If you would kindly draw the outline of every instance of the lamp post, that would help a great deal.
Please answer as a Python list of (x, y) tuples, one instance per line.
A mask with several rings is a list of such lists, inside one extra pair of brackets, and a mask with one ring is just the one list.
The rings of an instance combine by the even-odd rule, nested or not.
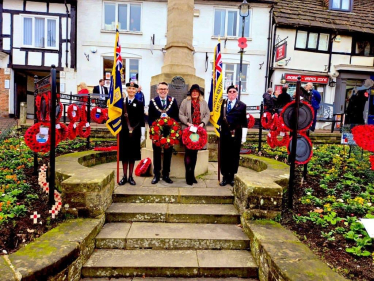
[(242, 35), (240, 39), (239, 40), (240, 52), (240, 62), (239, 81), (239, 87), (238, 100), (240, 100), (241, 90), (241, 85), (242, 67), (243, 55), (245, 51), (244, 52), (244, 48), (248, 45), (246, 45), (246, 40), (244, 37), (245, 22), (245, 18), (248, 17), (249, 13), (249, 10), (250, 6), (248, 2), (247, 4), (247, 0), (243, 0), (243, 1), (239, 6), (239, 11), (240, 15), (242, 18)]

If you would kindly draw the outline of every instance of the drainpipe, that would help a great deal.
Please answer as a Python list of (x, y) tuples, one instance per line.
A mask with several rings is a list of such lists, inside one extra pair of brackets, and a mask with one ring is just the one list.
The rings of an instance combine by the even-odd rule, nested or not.
[(268, 87), (269, 74), (270, 62), (270, 56), (271, 52), (270, 48), (272, 36), (272, 31), (271, 33), (272, 27), (272, 22), (274, 5), (273, 4), (269, 12), (269, 25), (268, 36), (267, 41), (268, 39), (267, 52), (267, 59), (266, 70), (265, 83), (265, 87), (264, 91), (265, 93)]
[(66, 54), (66, 64), (65, 62), (66, 69), (68, 66), (68, 51), (69, 53), (68, 46), (68, 28), (69, 30), (68, 26), (69, 12), (69, 11), (66, 1), (67, 0), (64, 0), (64, 2), (66, 9), (66, 52), (65, 50)]

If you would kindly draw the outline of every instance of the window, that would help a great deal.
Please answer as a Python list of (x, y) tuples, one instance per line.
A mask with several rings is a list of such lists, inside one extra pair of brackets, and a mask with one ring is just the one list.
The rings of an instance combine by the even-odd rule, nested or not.
[[(123, 58), (122, 62), (123, 64), (123, 69), (121, 77), (121, 80), (123, 84), (127, 83), (130, 79), (133, 81), (139, 82), (139, 59), (135, 59)], [(107, 73), (111, 73), (113, 68), (113, 61), (114, 63), (113, 57), (104, 57), (104, 62), (103, 77), (107, 77), (104, 75)], [(104, 82), (107, 84), (110, 84), (110, 80)]]
[(137, 32), (141, 31), (141, 4), (124, 4), (120, 3), (104, 2), (104, 23), (103, 30), (116, 30), (116, 22), (118, 22), (118, 26), (119, 30), (124, 31), (130, 31)]
[[(240, 64), (223, 64), (224, 89), (226, 92), (226, 90), (229, 86), (233, 84), (234, 85), (239, 86), (239, 82)], [(247, 63), (242, 65), (241, 86), (241, 92), (246, 92), (247, 90), (247, 75), (248, 67)]]
[(43, 17), (36, 17), (25, 16), (23, 19), (23, 47), (46, 48), (58, 48), (58, 41), (57, 18)]
[(295, 49), (299, 49), (314, 50), (318, 51), (327, 52), (329, 48), (329, 40), (330, 36), (329, 34), (312, 32), (298, 30), (297, 32), (296, 39)]
[(361, 36), (355, 38), (355, 53), (356, 55), (365, 56), (374, 56), (374, 38), (367, 36)]
[[(223, 37), (227, 36), (236, 37), (242, 37), (242, 19), (239, 14), (237, 10), (216, 9), (214, 17), (214, 36), (219, 36)], [(244, 33), (244, 37), (250, 37), (250, 22), (251, 12), (248, 17), (245, 18)]]
[(352, 9), (353, 0), (330, 0), (330, 9), (332, 10), (347, 11), (351, 11)]

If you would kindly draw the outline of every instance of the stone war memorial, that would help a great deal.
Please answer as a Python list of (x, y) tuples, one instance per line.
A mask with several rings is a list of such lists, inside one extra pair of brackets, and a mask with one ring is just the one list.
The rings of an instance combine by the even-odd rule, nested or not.
[[(270, 83), (270, 72), (278, 71), (297, 58), (287, 60), (287, 38), (274, 37), (272, 27), (277, 30), (278, 19), (293, 10), (286, 22), (295, 21), (296, 5), (312, 5), (310, 1), (227, 1), (162, 0), (141, 2), (81, 0), (53, 1), (17, 1), (15, 9), (5, 0), (0, 2), (0, 12), (11, 14), (13, 24), (23, 23), (23, 46), (18, 52), (28, 51), (24, 58), (31, 61), (39, 41), (50, 52), (41, 55), (43, 61), (57, 53), (60, 61), (47, 72), (34, 67), (38, 74), (27, 80), (27, 99), (20, 107), (20, 120), (0, 122), (0, 281), (32, 280), (71, 281), (148, 280), (152, 281), (185, 280), (313, 281), (374, 280), (374, 256), (372, 224), (374, 217), (374, 127), (371, 123), (343, 124), (344, 113), (331, 112), (334, 120), (328, 120), (325, 102), (316, 103), (321, 87), (302, 81), (312, 73), (282, 75), (282, 85)], [(66, 55), (66, 61), (84, 55), (75, 67), (86, 71), (102, 58), (105, 78), (92, 88), (92, 83), (80, 82), (75, 92), (67, 93), (64, 89), (75, 74), (63, 71), (61, 60), (65, 54), (54, 48), (54, 24), (60, 24), (59, 44), (73, 45), (76, 50)], [(159, 43), (157, 31), (151, 37), (150, 52), (162, 52), (162, 68), (146, 65), (152, 73), (148, 80), (138, 78), (133, 61), (143, 56), (144, 44), (136, 42), (136, 48), (130, 48), (132, 38), (147, 36), (149, 29), (156, 30), (162, 19), (166, 22), (165, 44)], [(304, 39), (311, 46), (315, 37), (316, 52), (322, 47), (325, 36), (336, 36), (328, 45), (337, 40), (346, 41), (345, 34), (331, 34), (321, 28), (310, 31), (297, 30), (298, 41), (288, 43), (300, 49)], [(365, 78), (361, 86), (352, 86), (354, 105), (364, 105), (374, 97), (374, 81)], [(84, 16), (94, 19), (101, 15), (103, 19), (99, 35), (113, 41), (97, 43), (94, 34), (90, 40), (83, 39), (88, 29), (100, 28), (90, 19), (90, 26), (82, 26)], [(366, 1), (322, 1), (321, 15), (349, 4), (352, 10)], [(259, 50), (256, 40), (265, 14), (268, 27), (267, 50)], [(247, 72), (257, 79), (265, 75), (267, 93), (263, 94), (263, 84), (249, 91)], [(195, 21), (200, 17), (213, 23), (213, 36)], [(326, 132), (316, 126), (319, 118), (332, 123), (333, 132)], [(200, 47), (199, 31), (215, 43), (212, 48)], [(256, 105), (247, 102), (259, 90), (264, 101)], [(158, 15), (160, 22), (151, 21), (145, 17), (150, 10)], [(278, 94), (272, 95), (273, 88), (289, 96), (284, 104)], [(18, 96), (22, 98), (21, 74), (17, 73)], [(11, 35), (1, 36), (1, 48), (6, 45)], [(149, 84), (149, 92), (142, 92), (139, 83)], [(207, 56), (203, 63), (196, 59), (198, 52)], [(67, 29), (64, 23), (78, 26), (76, 31)], [(45, 40), (38, 37), (42, 29), (47, 33)], [(142, 29), (136, 25), (136, 18), (142, 18)], [(356, 37), (357, 48), (362, 47), (361, 37)], [(207, 89), (206, 75), (211, 79), (211, 89)], [(287, 94), (287, 88), (294, 90), (294, 98)], [(17, 67), (18, 57), (9, 62)], [(294, 85), (285, 79), (292, 76)], [(104, 49), (110, 45), (110, 56)], [(32, 109), (26, 108), (32, 98)]]

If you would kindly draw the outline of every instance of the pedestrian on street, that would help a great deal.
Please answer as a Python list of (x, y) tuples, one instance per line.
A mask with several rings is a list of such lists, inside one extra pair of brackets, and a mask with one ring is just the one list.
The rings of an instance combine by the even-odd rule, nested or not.
[[(194, 127), (204, 127), (208, 124), (210, 117), (210, 111), (207, 103), (204, 99), (203, 94), (198, 84), (195, 84), (191, 86), (190, 90), (187, 95), (187, 98), (182, 101), (179, 111), (179, 118), (182, 124), (182, 131), (187, 127), (193, 128)], [(186, 183), (189, 185), (193, 185), (193, 183), (197, 183), (195, 176), (195, 169), (197, 158), (198, 150), (192, 150), (185, 147), (185, 155), (184, 160), (186, 172)]]
[(108, 94), (108, 90), (105, 86), (104, 88), (104, 79), (100, 79), (99, 81), (99, 85), (95, 86), (93, 89), (93, 93), (98, 94), (99, 94), (98, 101), (97, 105), (102, 108), (108, 107), (107, 106)]
[(284, 87), (283, 87), (280, 95), (278, 95), (276, 102), (276, 106), (279, 112), (280, 114), (280, 112), (284, 106), (292, 100), (291, 96), (287, 93), (288, 88)]
[[(158, 96), (150, 101), (148, 115), (148, 122), (151, 127), (153, 122), (162, 117), (169, 117), (179, 121), (179, 109), (176, 100), (172, 97), (168, 95), (169, 87), (166, 82), (160, 82), (157, 87)], [(151, 183), (155, 184), (160, 181), (161, 169), (161, 152), (162, 148), (152, 144), (153, 150), (154, 177)], [(169, 184), (173, 183), (169, 176), (170, 172), (171, 158), (172, 157), (173, 147), (170, 147), (166, 149), (164, 147), (164, 155), (163, 162), (162, 179)]]
[(265, 112), (269, 112), (272, 114), (276, 113), (275, 112), (275, 104), (276, 100), (273, 96), (273, 90), (272, 88), (268, 88), (266, 92), (263, 95), (264, 110)]
[(137, 92), (135, 96), (136, 99), (143, 104), (143, 106), (145, 105), (145, 101), (143, 92), (142, 91), (142, 87), (139, 85)]
[(313, 122), (311, 128), (310, 126), (310, 130), (314, 132), (316, 125), (317, 112), (320, 107), (321, 97), (320, 93), (312, 87), (314, 87), (313, 84), (314, 83), (308, 82), (302, 89), (301, 95), (305, 100), (309, 102), (314, 110)]
[[(144, 107), (142, 103), (135, 99), (136, 90), (139, 86), (132, 82), (126, 83), (128, 97), (124, 99), (123, 113), (121, 118), (122, 122), (122, 130), (120, 131), (119, 142), (119, 155), (123, 165), (123, 178), (120, 180), (119, 185), (123, 185), (128, 182), (132, 185), (137, 185), (133, 178), (134, 164), (136, 160), (141, 160), (141, 144), (145, 139)], [(127, 170), (129, 170), (129, 177), (127, 177)]]
[(238, 91), (234, 85), (230, 85), (227, 90), (227, 94), (228, 98), (223, 101), (221, 108), (221, 113), (219, 121), (221, 125), (220, 138), (220, 154), (221, 172), (223, 176), (223, 179), (220, 184), (222, 187), (229, 183), (232, 187), (234, 184), (234, 176), (238, 171), (240, 152), (241, 145), (246, 141), (247, 131), (246, 104), (245, 104), (237, 99)]

